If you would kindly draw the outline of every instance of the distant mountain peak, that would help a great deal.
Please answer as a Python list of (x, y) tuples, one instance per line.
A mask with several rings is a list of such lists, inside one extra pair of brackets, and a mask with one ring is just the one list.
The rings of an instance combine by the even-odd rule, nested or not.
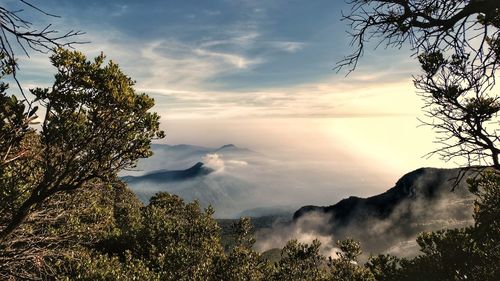
[(168, 182), (188, 180), (198, 177), (207, 175), (215, 171), (211, 168), (207, 167), (201, 162), (197, 162), (196, 164), (187, 169), (183, 170), (157, 170), (142, 176), (129, 176), (121, 177), (124, 181), (128, 183), (144, 181), (163, 182)]
[[(365, 213), (380, 218), (384, 218), (391, 214), (397, 205), (406, 200), (415, 200), (419, 198), (427, 200), (431, 200), (444, 194), (451, 192), (451, 187), (453, 183), (453, 179), (457, 177), (460, 169), (420, 168), (406, 174), (398, 180), (394, 187), (380, 194), (366, 198), (351, 196), (341, 200), (337, 203), (333, 205), (320, 207), (311, 205), (302, 207), (294, 213), (294, 221), (310, 212), (318, 212), (328, 214), (332, 216), (332, 220), (342, 223), (347, 223), (360, 213)], [(454, 194), (463, 193), (462, 196), (469, 195), (465, 188), (461, 188), (462, 191), (458, 190)], [(461, 181), (462, 186), (466, 181)]]
[[(351, 196), (329, 206), (305, 206), (296, 211), (293, 216), (293, 221), (302, 228), (307, 227), (308, 233), (319, 233), (323, 235), (331, 235), (337, 239), (343, 239), (347, 237), (360, 241), (368, 252), (381, 252), (401, 250), (400, 255), (409, 256), (418, 254), (418, 248), (401, 248), (400, 244), (410, 240), (414, 240), (419, 232), (450, 228), (461, 228), (472, 224), (472, 208), (475, 197), (467, 190), (465, 178), (461, 180), (455, 190), (451, 192), (455, 179), (462, 173), (466, 173), (464, 177), (474, 176), (476, 172), (457, 169), (420, 168), (406, 174), (399, 179), (393, 187), (380, 194), (365, 198)], [(309, 218), (307, 214), (315, 214)]]
[(220, 150), (230, 148), (235, 148), (237, 147), (233, 144), (226, 144), (222, 146), (217, 150)]
[[(190, 168), (186, 170), (198, 170), (204, 166), (204, 163), (200, 162), (198, 162)], [(211, 168), (206, 168), (209, 169)]]

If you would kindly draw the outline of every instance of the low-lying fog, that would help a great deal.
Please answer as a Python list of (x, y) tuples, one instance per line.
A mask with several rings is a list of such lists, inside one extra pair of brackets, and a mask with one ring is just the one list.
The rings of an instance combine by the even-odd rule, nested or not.
[[(427, 160), (421, 157), (432, 148), (432, 136), (427, 128), (416, 128), (419, 124), (414, 116), (388, 116), (382, 117), (283, 119), (260, 119), (227, 121), (209, 120), (167, 120), (162, 123), (168, 137), (154, 146), (155, 156), (141, 161), (137, 171), (128, 171), (123, 174), (139, 175), (158, 170), (184, 170), (200, 161), (215, 171), (211, 174), (184, 181), (172, 182), (164, 184), (151, 183), (131, 186), (144, 202), (157, 191), (167, 191), (178, 194), (187, 200), (199, 199), (204, 206), (211, 204), (215, 207), (216, 217), (223, 218), (237, 217), (243, 214), (254, 215), (292, 211), (303, 205), (330, 205), (347, 196), (368, 196), (380, 193), (391, 187), (404, 174), (422, 166), (444, 166), (436, 159)], [(236, 148), (228, 147), (218, 150), (222, 145), (234, 144)], [(191, 146), (177, 146), (184, 143)]]

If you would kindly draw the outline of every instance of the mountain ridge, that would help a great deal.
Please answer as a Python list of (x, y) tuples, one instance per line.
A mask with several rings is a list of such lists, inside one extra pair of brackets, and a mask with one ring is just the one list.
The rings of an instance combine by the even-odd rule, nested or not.
[[(431, 199), (441, 195), (443, 191), (451, 191), (451, 185), (447, 182), (457, 177), (460, 170), (459, 168), (450, 169), (430, 168), (420, 168), (408, 173), (403, 176), (396, 182), (395, 186), (380, 194), (364, 198), (355, 196), (351, 196), (341, 200), (335, 204), (327, 206), (318, 206), (310, 205), (299, 208), (293, 215), (294, 220), (298, 219), (306, 213), (313, 211), (327, 213), (332, 213), (334, 220), (338, 220), (342, 223), (346, 222), (351, 214), (359, 212), (359, 208), (367, 208), (379, 218), (386, 218), (396, 206), (406, 200), (410, 200), (419, 197), (427, 199)], [(456, 191), (458, 193), (464, 193), (462, 188)], [(426, 176), (426, 179), (421, 178)], [(458, 184), (463, 186), (463, 183)], [(449, 190), (444, 189), (449, 188)]]
[(171, 182), (182, 181), (191, 179), (202, 176), (208, 175), (214, 171), (212, 168), (207, 167), (201, 162), (197, 162), (196, 164), (187, 169), (183, 170), (157, 170), (141, 176), (124, 176), (120, 178), (127, 183), (131, 183), (143, 181), (160, 182)]
[(473, 221), (472, 212), (474, 197), (467, 189), (465, 178), (473, 173), (468, 171), (454, 189), (454, 179), (465, 171), (460, 169), (419, 168), (402, 176), (393, 187), (382, 193), (365, 198), (353, 196), (343, 199), (332, 205), (324, 206), (303, 206), (293, 213), (293, 224), (299, 229), (306, 229), (307, 231), (340, 239), (352, 238), (362, 242), (368, 252), (376, 252), (397, 253), (406, 256), (416, 255), (418, 251), (417, 245), (411, 249), (404, 250), (401, 246), (408, 241), (415, 239), (418, 234), (424, 231), (433, 231), (448, 228), (458, 228), (470, 225)]

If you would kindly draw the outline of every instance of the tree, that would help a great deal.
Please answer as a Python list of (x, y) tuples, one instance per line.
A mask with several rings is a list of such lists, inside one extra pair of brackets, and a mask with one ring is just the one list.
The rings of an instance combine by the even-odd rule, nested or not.
[[(500, 4), (497, 0), (439, 0), (435, 1), (419, 0), (347, 0), (352, 7), (350, 13), (344, 16), (344, 20), (348, 22), (352, 30), (352, 44), (356, 50), (338, 63), (337, 68), (350, 67), (352, 71), (357, 65), (358, 61), (363, 54), (367, 40), (372, 40), (378, 38), (378, 45), (385, 44), (389, 47), (401, 47), (407, 42), (415, 54), (426, 53), (431, 53), (435, 51), (451, 52), (453, 54), (460, 54), (471, 53), (475, 66), (483, 70), (484, 74), (493, 79), (498, 63), (499, 33), (498, 26), (500, 22), (499, 14)], [(473, 38), (478, 38), (477, 42), (472, 42)]]
[(318, 240), (314, 240), (310, 245), (301, 243), (296, 240), (290, 240), (281, 251), (281, 259), (277, 265), (274, 272), (269, 280), (305, 280), (309, 281), (318, 280), (326, 280), (326, 271), (323, 266), (326, 262), (326, 258), (319, 253), (320, 243)]
[[(24, 102), (13, 95), (8, 97), (7, 92), (9, 85), (2, 80), (0, 83), (0, 168), (11, 162), (21, 157), (27, 152), (19, 149), (20, 144), (24, 137), (28, 132), (32, 131), (29, 127), (30, 122), (35, 118), (36, 108), (29, 110), (27, 110)], [(5, 60), (6, 55), (0, 52), (0, 80), (13, 73), (13, 66), (8, 64)]]
[[(21, 279), (35, 280), (40, 278), (45, 280), (72, 274), (76, 277), (86, 264), (80, 260), (88, 260), (89, 249), (95, 249), (92, 254), (98, 259), (99, 255), (113, 254), (119, 241), (120, 248), (130, 242), (128, 232), (138, 229), (142, 204), (133, 193), (122, 183), (116, 182), (107, 184), (95, 184), (83, 189), (57, 194), (42, 203), (41, 207), (31, 213), (24, 223), (15, 231), (11, 238), (3, 242), (0, 248), (0, 279), (9, 280), (13, 277)], [(120, 253), (124, 252), (128, 248), (124, 246)]]
[(257, 252), (252, 249), (255, 242), (252, 226), (250, 218), (241, 218), (233, 227), (236, 237), (236, 244), (229, 251), (229, 252), (219, 256), (215, 263), (213, 280), (255, 281), (259, 280), (263, 280), (270, 275), (271, 269), (269, 263)]
[(85, 43), (73, 39), (85, 33), (72, 30), (62, 34), (57, 30), (53, 28), (51, 24), (40, 26), (30, 20), (25, 19), (22, 15), (25, 7), (36, 11), (45, 16), (57, 18), (59, 16), (48, 13), (36, 6), (25, 0), (19, 0), (18, 7), (9, 9), (7, 6), (0, 6), (0, 79), (11, 76), (16, 83), (23, 97), (7, 96), (6, 92), (8, 88), (8, 84), (4, 82), (0, 82), (0, 168), (5, 164), (22, 156), (28, 152), (28, 146), (21, 150), (19, 145), (25, 134), (31, 131), (30, 125), (35, 118), (38, 107), (26, 96), (16, 74), (19, 68), (17, 61), (17, 53), (19, 50), (27, 56), (29, 56), (30, 51), (45, 53), (51, 52), (54, 48), (71, 47), (76, 44)]
[(347, 239), (342, 241), (337, 241), (337, 246), (339, 247), (340, 251), (337, 252), (338, 258), (334, 259), (330, 257), (329, 261), (328, 266), (330, 270), (330, 276), (329, 280), (336, 281), (375, 281), (373, 274), (363, 266), (358, 265), (358, 257), (362, 254), (361, 247), (359, 243), (351, 239)]
[(415, 85), (420, 90), (425, 103), (424, 109), (432, 121), (423, 123), (431, 126), (440, 133), (436, 141), (442, 147), (430, 153), (438, 153), (446, 162), (456, 157), (465, 157), (468, 164), (477, 163), (485, 166), (493, 165), (496, 169), (500, 169), (499, 155), (500, 151), (499, 143), (500, 137), (498, 133), (499, 128), (498, 113), (500, 109), (500, 97), (490, 92), (491, 87), (486, 84), (486, 77), (481, 73), (475, 73), (467, 55), (453, 55), (451, 59), (445, 59), (441, 51), (421, 54), (419, 59), (425, 74), (414, 79)]
[[(107, 182), (115, 178), (120, 170), (134, 166), (139, 158), (151, 156), (150, 143), (152, 139), (163, 137), (163, 132), (159, 130), (159, 115), (149, 112), (154, 104), (154, 100), (144, 94), (137, 94), (133, 88), (134, 82), (121, 71), (117, 64), (110, 62), (103, 66), (105, 58), (102, 54), (90, 62), (81, 52), (57, 49), (51, 59), (52, 63), (58, 70), (53, 87), (44, 89), (38, 88), (30, 91), (45, 109), (44, 119), (40, 133), (30, 132), (35, 135), (35, 140), (39, 149), (35, 151), (36, 157), (24, 157), (2, 164), (0, 171), (0, 183), (7, 183), (16, 188), (22, 188), (18, 202), (11, 214), (0, 214), (8, 222), (0, 229), (0, 242), (5, 240), (26, 218), (33, 210), (47, 199), (60, 192), (66, 192), (84, 187), (89, 184), (99, 182)], [(17, 180), (17, 171), (13, 168), (20, 163), (24, 166), (33, 166), (36, 177), (24, 177)], [(18, 149), (18, 145), (14, 145), (14, 149)]]
[(201, 212), (198, 202), (186, 203), (178, 196), (165, 193), (158, 193), (150, 199), (150, 203), (142, 212), (142, 226), (139, 231), (132, 250), (133, 256), (146, 261), (149, 268), (158, 273), (162, 280), (208, 280), (212, 275), (214, 260), (224, 252), (220, 243), (220, 229), (212, 216), (214, 211), (210, 207)]
[(363, 53), (367, 40), (378, 39), (378, 44), (399, 48), (408, 43), (422, 65), (424, 74), (415, 78), (415, 86), (420, 90), (425, 103), (424, 110), (432, 121), (424, 121), (440, 134), (437, 141), (442, 147), (429, 154), (439, 154), (445, 161), (464, 156), (469, 166), (475, 163), (493, 166), (500, 170), (499, 155), (500, 149), (498, 145), (500, 138), (498, 134), (500, 123), (497, 118), (500, 110), (500, 100), (497, 94), (492, 93), (500, 58), (500, 2), (496, 0), (440, 0), (436, 1), (416, 0), (353, 0), (349, 2), (352, 6), (350, 13), (344, 17), (352, 29), (353, 43), (355, 51), (337, 64), (337, 69), (350, 66), (353, 71)]
[(67, 281), (74, 280), (83, 281), (106, 280), (112, 280), (135, 281), (139, 280), (158, 281), (162, 280), (157, 272), (152, 271), (146, 266), (145, 261), (134, 258), (127, 252), (124, 258), (103, 254), (97, 251), (85, 251), (84, 250), (75, 253), (71, 256), (63, 263), (55, 266), (64, 268), (55, 276), (49, 276), (56, 280), (62, 280)]
[(400, 264), (401, 260), (397, 257), (386, 254), (380, 254), (375, 256), (371, 256), (365, 266), (372, 274), (375, 280), (392, 281), (397, 281), (403, 279), (400, 273)]

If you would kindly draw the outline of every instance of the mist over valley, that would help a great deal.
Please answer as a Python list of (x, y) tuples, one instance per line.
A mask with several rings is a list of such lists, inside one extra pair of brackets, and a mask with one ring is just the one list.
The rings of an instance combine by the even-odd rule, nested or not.
[[(354, 238), (362, 243), (367, 252), (381, 252), (404, 256), (415, 256), (418, 252), (418, 246), (415, 241), (416, 236), (423, 231), (431, 231), (444, 228), (463, 227), (472, 224), (472, 208), (474, 199), (463, 180), (455, 184), (461, 169), (420, 168), (401, 177), (391, 189), (381, 183), (360, 181), (348, 177), (339, 169), (316, 170), (318, 166), (301, 165), (300, 161), (288, 162), (282, 158), (272, 158), (253, 150), (228, 144), (215, 148), (183, 144), (177, 145), (153, 144), (153, 157), (140, 161), (137, 168), (121, 178), (138, 196), (145, 203), (158, 192), (168, 192), (179, 196), (188, 202), (196, 200), (205, 208), (211, 205), (215, 210), (215, 217), (221, 219), (225, 225), (241, 217), (252, 217), (256, 230), (257, 242), (255, 248), (263, 252), (283, 247), (285, 242), (294, 239), (307, 243), (318, 238), (322, 243), (322, 250), (325, 255), (335, 255), (335, 240)], [(362, 198), (351, 194), (366, 190), (384, 190), (377, 195), (376, 191)]]

